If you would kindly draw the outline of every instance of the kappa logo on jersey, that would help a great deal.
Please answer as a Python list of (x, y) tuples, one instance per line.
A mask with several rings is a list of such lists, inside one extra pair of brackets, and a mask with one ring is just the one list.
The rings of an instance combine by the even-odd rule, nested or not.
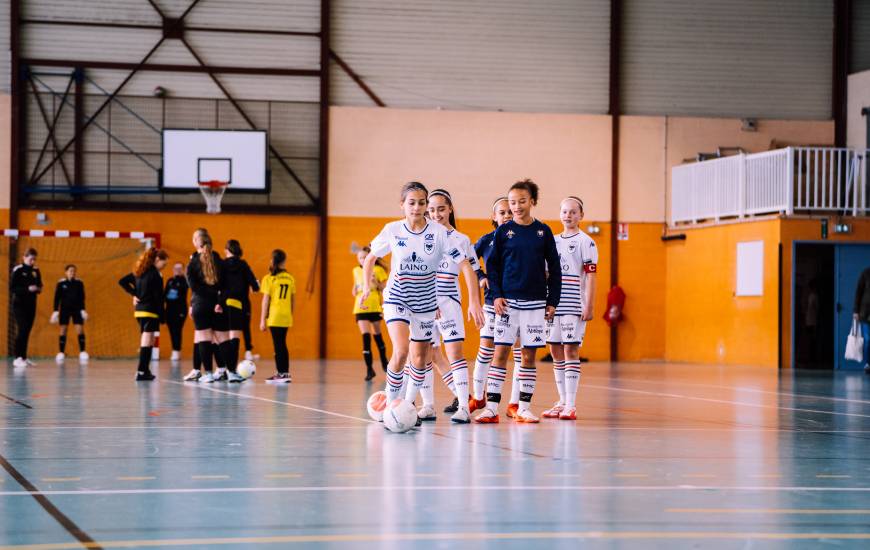
[(405, 237), (396, 236), (397, 244), (398, 247), (407, 247), (407, 238)]
[(423, 263), (423, 259), (415, 254), (417, 253), (413, 251), (411, 255), (403, 259), (400, 263), (400, 269), (404, 271), (426, 271), (430, 268), (427, 264)]

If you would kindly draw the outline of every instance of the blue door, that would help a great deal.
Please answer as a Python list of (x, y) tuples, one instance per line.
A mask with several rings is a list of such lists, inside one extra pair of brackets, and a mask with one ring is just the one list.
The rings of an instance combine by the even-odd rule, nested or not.
[(836, 324), (835, 347), (836, 353), (835, 364), (837, 369), (855, 370), (860, 369), (864, 366), (856, 362), (845, 360), (844, 356), (847, 337), (851, 328), (854, 299), (858, 278), (864, 269), (870, 268), (870, 244), (851, 245), (839, 243), (836, 247), (835, 261), (836, 279)]

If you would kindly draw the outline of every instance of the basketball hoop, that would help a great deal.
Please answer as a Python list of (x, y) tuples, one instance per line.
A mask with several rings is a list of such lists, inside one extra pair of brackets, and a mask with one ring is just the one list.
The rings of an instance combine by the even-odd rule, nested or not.
[(210, 214), (217, 214), (221, 212), (221, 200), (230, 182), (217, 180), (208, 180), (210, 181), (199, 182), (199, 188), (206, 203), (206, 212)]

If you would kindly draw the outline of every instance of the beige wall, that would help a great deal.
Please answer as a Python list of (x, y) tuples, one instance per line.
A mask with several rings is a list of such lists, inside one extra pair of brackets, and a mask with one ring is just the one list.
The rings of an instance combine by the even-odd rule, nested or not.
[(857, 148), (868, 148), (867, 139), (867, 118), (861, 115), (862, 108), (870, 107), (870, 70), (853, 74), (848, 76), (847, 123), (847, 146)]
[(521, 178), (532, 177), (542, 188), (539, 217), (557, 218), (558, 200), (570, 194), (594, 198), (586, 201), (586, 218), (597, 220), (609, 219), (610, 185), (610, 120), (608, 116), (405, 110), (394, 109), (333, 107), (330, 112), (329, 215), (335, 216), (395, 217), (399, 215), (398, 196), (400, 186), (407, 181), (418, 180), (430, 187), (444, 187), (453, 194), (459, 218), (487, 219), (493, 199), (505, 193), (509, 185)]

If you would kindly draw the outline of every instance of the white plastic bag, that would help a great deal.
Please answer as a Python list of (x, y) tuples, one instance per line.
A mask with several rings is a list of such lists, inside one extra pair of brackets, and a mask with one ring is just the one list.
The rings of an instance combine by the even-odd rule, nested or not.
[(863, 351), (864, 340), (859, 328), (857, 320), (853, 320), (853, 324), (847, 339), (845, 354), (845, 359), (858, 362), (864, 362)]

